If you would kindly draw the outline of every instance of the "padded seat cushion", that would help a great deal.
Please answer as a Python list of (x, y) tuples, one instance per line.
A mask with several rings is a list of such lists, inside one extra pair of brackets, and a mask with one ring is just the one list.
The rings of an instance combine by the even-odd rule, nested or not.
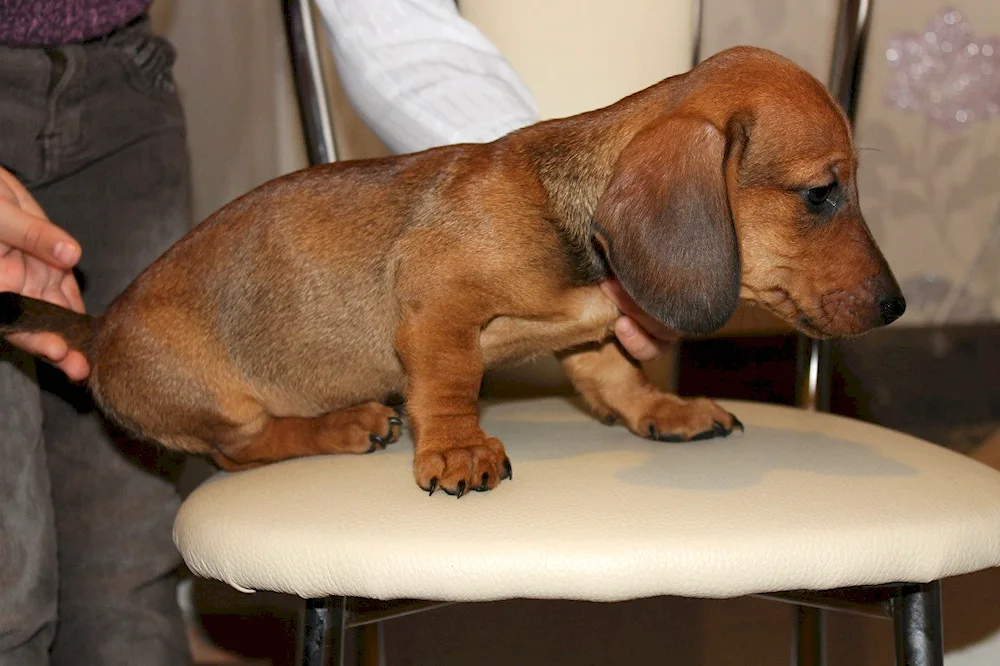
[(1000, 473), (961, 455), (911, 437), (857, 421), (785, 407), (741, 402), (722, 403), (746, 424), (746, 434), (682, 445), (648, 441), (595, 421), (570, 399), (547, 398), (483, 405), (483, 429), (505, 442), (515, 476), (489, 493), (472, 493), (458, 500), (439, 491), (430, 497), (416, 486), (411, 472), (412, 442), (406, 437), (385, 451), (363, 456), (331, 456), (289, 461), (241, 473), (218, 475), (195, 491), (182, 506), (175, 527), (175, 541), (192, 571), (246, 590), (262, 589), (313, 597), (344, 595), (373, 598), (478, 601), (523, 597), (609, 601), (661, 595), (729, 597), (753, 593), (899, 582), (922, 582), (1000, 565)]

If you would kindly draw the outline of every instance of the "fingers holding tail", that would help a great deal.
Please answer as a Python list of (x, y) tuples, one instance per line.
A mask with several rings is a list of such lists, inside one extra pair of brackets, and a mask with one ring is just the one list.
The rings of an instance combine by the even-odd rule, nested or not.
[(22, 333), (53, 333), (62, 338), (71, 349), (83, 352), (86, 356), (95, 328), (95, 318), (89, 315), (76, 312), (50, 303), (11, 292), (0, 292), (0, 334)]

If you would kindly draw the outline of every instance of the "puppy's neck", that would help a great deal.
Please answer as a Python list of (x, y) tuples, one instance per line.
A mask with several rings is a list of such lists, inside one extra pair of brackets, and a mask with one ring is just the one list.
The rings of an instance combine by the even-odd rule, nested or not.
[(511, 135), (511, 139), (525, 139), (521, 151), (547, 195), (546, 217), (555, 228), (566, 248), (573, 282), (578, 285), (593, 284), (609, 276), (608, 268), (594, 243), (593, 217), (600, 197), (609, 183), (618, 157), (635, 135), (650, 122), (665, 111), (665, 91), (662, 83), (605, 108), (572, 117), (544, 122)]

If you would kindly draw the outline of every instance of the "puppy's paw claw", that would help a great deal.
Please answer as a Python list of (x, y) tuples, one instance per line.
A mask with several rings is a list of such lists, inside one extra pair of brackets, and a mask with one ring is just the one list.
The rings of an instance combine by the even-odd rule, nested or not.
[(673, 443), (701, 441), (710, 439), (727, 437), (737, 428), (743, 430), (742, 424), (736, 417), (722, 409), (712, 401), (704, 398), (689, 400), (680, 400), (672, 396), (665, 396), (654, 404), (647, 407), (642, 415), (637, 419), (638, 423), (630, 428), (635, 433), (654, 440)]
[(467, 486), (466, 482), (463, 480), (459, 481), (454, 490), (446, 488), (443, 490), (448, 494), (454, 496), (459, 499), (465, 494)]
[(506, 480), (504, 479), (512, 480), (512, 466), (509, 458), (505, 457), (503, 463), (504, 470), (504, 474), (501, 476), (501, 480)]
[(374, 434), (369, 434), (369, 442), (371, 443), (371, 447), (368, 449), (367, 453), (372, 453), (378, 450), (385, 449), (386, 443), (384, 439)]
[(503, 480), (511, 477), (511, 467), (502, 445), (497, 439), (485, 437), (473, 444), (464, 443), (457, 446), (429, 446), (425, 449), (418, 445), (414, 458), (414, 472), (418, 486), (429, 492), (439, 489), (450, 495), (460, 498), (472, 491), (483, 492), (490, 490)]
[(648, 438), (656, 441), (672, 443), (677, 443), (686, 441), (682, 435), (670, 433), (660, 433), (654, 424), (650, 424), (649, 429), (649, 434)]

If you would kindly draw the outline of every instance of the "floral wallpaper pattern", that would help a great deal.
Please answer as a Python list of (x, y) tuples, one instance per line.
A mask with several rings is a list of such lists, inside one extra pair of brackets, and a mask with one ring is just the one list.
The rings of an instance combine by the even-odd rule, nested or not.
[[(1000, 4), (992, 0), (967, 0), (960, 5), (946, 6), (933, 0), (874, 0), (856, 126), (856, 140), (860, 152), (859, 190), (866, 218), (901, 283), (910, 307), (898, 325), (918, 326), (990, 322), (1000, 320), (1000, 37)], [(703, 0), (702, 57), (737, 43), (749, 43), (771, 48), (798, 62), (823, 81), (828, 77), (838, 0), (749, 0), (738, 4), (721, 0)]]
[(996, 37), (983, 40), (974, 40), (972, 25), (960, 11), (948, 8), (938, 13), (921, 33), (907, 33), (892, 37), (884, 53), (895, 74), (886, 88), (886, 99), (892, 105), (904, 110), (919, 112), (947, 128), (959, 129), (977, 121), (995, 118), (1000, 112), (1000, 46)]

